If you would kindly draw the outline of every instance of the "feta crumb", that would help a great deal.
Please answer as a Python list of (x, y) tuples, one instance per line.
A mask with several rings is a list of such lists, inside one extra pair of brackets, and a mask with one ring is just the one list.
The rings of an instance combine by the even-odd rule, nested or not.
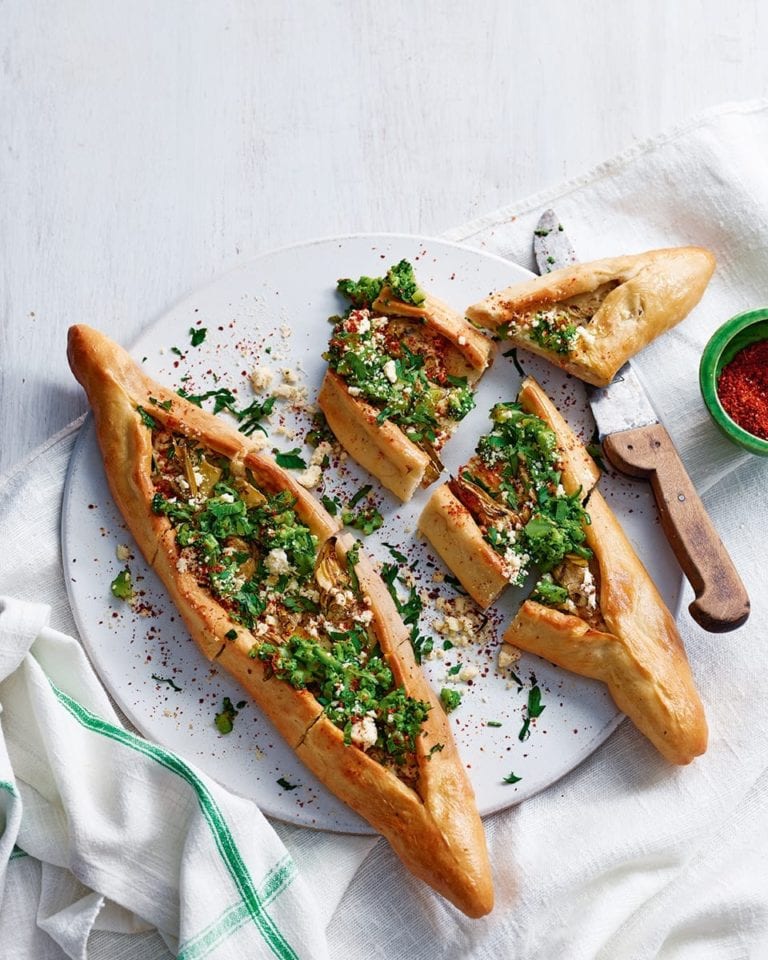
[(227, 493), (223, 493), (218, 498), (220, 502), (225, 503), (231, 504), (235, 502), (235, 497), (231, 494)]
[(129, 560), (131, 556), (131, 552), (128, 546), (123, 544), (119, 544), (116, 548), (116, 553), (117, 559), (121, 561), (125, 561)]
[(520, 659), (521, 655), (520, 650), (505, 642), (500, 649), (498, 659), (498, 663), (499, 669), (503, 671), (512, 666)]
[(274, 377), (273, 371), (268, 367), (261, 366), (254, 369), (251, 374), (250, 378), (252, 386), (255, 392), (260, 392), (266, 390), (271, 384)]
[(292, 328), (287, 324), (282, 324), (280, 327), (280, 335), (282, 339), (288, 339), (292, 334)]
[(284, 381), (289, 384), (296, 384), (298, 381), (298, 375), (297, 371), (289, 368), (284, 368), (281, 372)]
[(368, 624), (372, 622), (374, 616), (372, 610), (363, 610), (357, 619), (364, 624)]
[(189, 566), (189, 560), (186, 556), (181, 556), (177, 559), (176, 566), (178, 572), (183, 573), (188, 572)]
[(361, 396), (362, 392), (361, 388), (351, 386), (347, 388), (347, 389), (350, 396), (356, 397)]
[(269, 573), (275, 576), (279, 576), (291, 572), (291, 566), (284, 549), (277, 548), (270, 551), (265, 558), (265, 566)]
[(378, 733), (375, 721), (372, 717), (366, 714), (363, 718), (352, 722), (350, 735), (352, 743), (364, 751), (374, 746), (378, 738)]
[(298, 483), (308, 489), (312, 489), (319, 485), (322, 477), (322, 467), (318, 464), (312, 464), (304, 471), (296, 477)]
[(457, 341), (459, 346), (466, 346), (467, 344), (467, 339), (464, 335), (460, 335)]
[(305, 403), (308, 399), (308, 388), (305, 386), (299, 386), (286, 383), (281, 383), (272, 391), (272, 395), (278, 398), (285, 399), (295, 405)]
[(323, 460), (331, 455), (333, 451), (332, 445), (327, 441), (321, 441), (315, 449), (310, 459), (310, 466), (322, 465)]
[(382, 368), (384, 374), (391, 384), (395, 384), (398, 378), (397, 375), (396, 365), (394, 360), (391, 359), (386, 361)]
[(473, 680), (479, 674), (479, 668), (473, 664), (465, 664), (462, 668), (458, 675), (460, 680), (466, 682)]

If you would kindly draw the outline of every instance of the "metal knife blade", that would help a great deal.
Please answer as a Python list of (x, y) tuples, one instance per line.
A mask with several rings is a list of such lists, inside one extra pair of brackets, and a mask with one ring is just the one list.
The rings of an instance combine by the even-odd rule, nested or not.
[[(659, 420), (631, 363), (627, 362), (605, 389), (585, 385), (605, 457), (621, 472), (651, 481), (663, 529), (682, 570), (694, 589), (696, 597), (689, 607), (690, 614), (703, 628), (712, 632), (724, 632), (742, 625), (749, 616), (750, 602), (744, 586), (704, 507), (666, 430)], [(550, 209), (542, 215), (534, 232), (533, 243), (534, 254), (541, 275), (577, 263), (576, 255), (556, 214)]]
[(539, 273), (543, 275), (561, 267), (573, 265), (578, 262), (575, 252), (568, 239), (563, 227), (553, 209), (548, 209), (541, 217), (534, 231), (533, 247)]
[(630, 362), (627, 362), (618, 372), (611, 383), (606, 387), (602, 388), (586, 385), (588, 397), (597, 428), (600, 442), (606, 437), (625, 430), (634, 429), (658, 423), (658, 418), (648, 399), (646, 392)]

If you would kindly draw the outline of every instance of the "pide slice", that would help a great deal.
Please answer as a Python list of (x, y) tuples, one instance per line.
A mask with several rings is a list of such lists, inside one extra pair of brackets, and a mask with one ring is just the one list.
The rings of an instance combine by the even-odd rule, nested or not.
[[(684, 765), (707, 749), (707, 727), (702, 705), (674, 620), (609, 507), (595, 487), (599, 474), (596, 465), (539, 385), (530, 377), (523, 382), (516, 404), (498, 404), (491, 413), (494, 428), (479, 441), (477, 453), (450, 483), (434, 492), (419, 525), (452, 570), (479, 603), (510, 582), (520, 586), (530, 570), (538, 569), (539, 581), (506, 631), (500, 660), (522, 648), (574, 672), (606, 683), (616, 703), (669, 761)], [(483, 594), (483, 577), (490, 586)]]
[(493, 293), (467, 309), (467, 317), (474, 323), (492, 330), (502, 338), (541, 356), (585, 381), (598, 386), (607, 386), (624, 363), (659, 335), (683, 320), (701, 299), (715, 267), (714, 255), (702, 248), (690, 246), (649, 251), (645, 253), (604, 259), (560, 269)]
[(418, 286), (411, 264), (404, 260), (390, 268), (385, 277), (338, 281), (338, 289), (351, 305), (343, 316), (331, 318), (335, 324), (325, 356), (329, 366), (317, 401), (337, 439), (352, 457), (404, 502), (421, 486), (432, 484), (441, 474), (440, 451), (461, 420), (475, 406), (472, 389), (490, 362), (493, 343), (458, 313)]
[(75, 326), (69, 332), (68, 356), (73, 371), (89, 395), (109, 487), (142, 553), (160, 577), (202, 652), (236, 677), (318, 779), (386, 836), (406, 866), (468, 915), (481, 916), (492, 909), (493, 893), (484, 835), (472, 792), (440, 704), (416, 665), (407, 632), (382, 581), (352, 538), (339, 536), (337, 523), (320, 504), (244, 435), (145, 376), (125, 351), (91, 327)]

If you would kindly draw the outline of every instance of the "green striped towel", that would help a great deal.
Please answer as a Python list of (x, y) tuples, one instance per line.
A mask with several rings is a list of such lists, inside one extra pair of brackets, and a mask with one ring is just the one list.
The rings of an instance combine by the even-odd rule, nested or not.
[[(85, 958), (88, 938), (104, 916), (120, 919), (111, 929), (134, 931), (156, 927), (170, 948), (185, 960), (204, 958), (321, 958), (327, 956), (322, 923), (314, 907), (312, 893), (297, 875), (295, 865), (276, 833), (254, 804), (227, 792), (185, 760), (123, 729), (77, 641), (48, 627), (48, 606), (0, 597), (0, 697), (2, 728), (0, 739), (0, 914), (7, 876), (27, 854), (44, 865), (43, 886), (57, 891), (57, 912), (42, 925), (67, 956)], [(62, 889), (71, 890), (72, 903), (62, 903)]]

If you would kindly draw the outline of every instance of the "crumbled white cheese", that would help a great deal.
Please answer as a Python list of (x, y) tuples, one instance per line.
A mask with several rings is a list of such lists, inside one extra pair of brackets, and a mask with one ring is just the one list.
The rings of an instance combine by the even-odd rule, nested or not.
[(350, 396), (356, 397), (361, 396), (362, 392), (361, 388), (351, 386), (347, 388), (347, 389)]
[(235, 498), (234, 495), (227, 493), (223, 493), (218, 498), (220, 502), (230, 504), (235, 502)]
[(357, 619), (358, 619), (360, 623), (367, 624), (371, 623), (373, 619), (373, 611), (369, 610), (362, 611)]
[(284, 549), (277, 548), (270, 551), (267, 555), (264, 562), (267, 570), (271, 575), (278, 576), (291, 572), (291, 566)]
[(288, 339), (292, 334), (292, 328), (287, 324), (282, 324), (280, 327), (280, 335), (282, 339)]
[(271, 385), (274, 375), (273, 371), (269, 367), (259, 366), (252, 371), (250, 378), (252, 386), (255, 392), (260, 392), (265, 390)]
[(326, 457), (330, 457), (333, 451), (332, 445), (327, 441), (321, 441), (315, 449), (310, 459), (310, 466), (322, 465), (322, 463)]
[(394, 360), (391, 359), (386, 361), (382, 368), (384, 374), (391, 384), (395, 384), (398, 378), (397, 375), (396, 365)]
[(283, 368), (281, 372), (284, 381), (289, 384), (297, 384), (299, 376), (297, 371), (289, 368)]
[(275, 387), (271, 394), (278, 398), (287, 400), (293, 404), (298, 405), (304, 403), (308, 400), (308, 388), (305, 386), (299, 386), (286, 383), (282, 383)]
[(467, 339), (464, 335), (460, 335), (457, 341), (459, 346), (466, 346), (467, 344)]
[(122, 544), (118, 544), (116, 548), (116, 553), (117, 559), (124, 562), (130, 559), (131, 555), (130, 548), (126, 545)]
[(351, 730), (350, 735), (352, 743), (364, 751), (369, 749), (375, 745), (378, 737), (378, 733), (375, 721), (371, 716), (365, 715), (362, 719), (353, 721), (351, 725)]
[(308, 489), (312, 489), (319, 485), (322, 478), (322, 467), (318, 464), (312, 464), (304, 471), (296, 477), (298, 483)]
[(357, 334), (364, 334), (370, 331), (371, 326), (370, 319), (366, 316), (361, 316), (357, 323)]
[(517, 663), (521, 656), (521, 651), (507, 643), (503, 643), (500, 649), (498, 659), (498, 665), (500, 670), (505, 670)]
[(178, 572), (183, 573), (188, 572), (189, 566), (189, 559), (185, 556), (181, 555), (177, 560), (176, 565)]
[(468, 682), (474, 679), (479, 674), (479, 668), (473, 664), (465, 664), (459, 672), (458, 676), (461, 681)]

